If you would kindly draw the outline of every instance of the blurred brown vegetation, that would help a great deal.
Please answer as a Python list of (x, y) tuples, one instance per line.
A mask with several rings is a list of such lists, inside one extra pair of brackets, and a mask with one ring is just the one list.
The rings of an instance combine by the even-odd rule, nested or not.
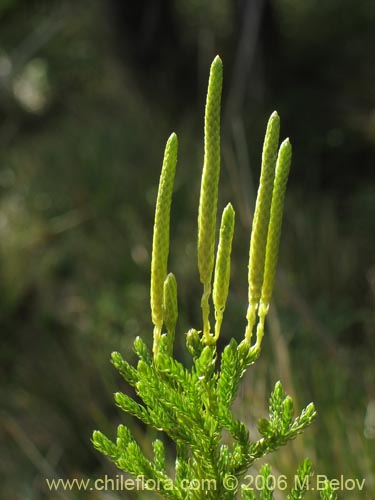
[(367, 493), (343, 492), (340, 498), (371, 498), (375, 489), (375, 381), (373, 363), (375, 355), (375, 151), (375, 68), (373, 63), (375, 10), (374, 1), (218, 0), (68, 1), (4, 0), (0, 1), (0, 398), (0, 496), (9, 500), (69, 498), (120, 498), (116, 493), (48, 492), (44, 478), (99, 477), (118, 473), (91, 448), (90, 437), (94, 427), (109, 433), (120, 420), (130, 425), (147, 451), (149, 440), (146, 430), (115, 408), (110, 395), (123, 384), (107, 360), (115, 348), (133, 360), (131, 343), (138, 334), (152, 342), (148, 291), (153, 210), (164, 144), (172, 129), (179, 134), (180, 149), (173, 213), (170, 267), (178, 277), (180, 301), (180, 315), (176, 354), (184, 360), (184, 330), (199, 323), (199, 293), (195, 246), (197, 203), (202, 156), (204, 99), (209, 65), (216, 52), (221, 54), (225, 69), (222, 150), (221, 206), (231, 198), (237, 212), (232, 285), (221, 341), (242, 337), (245, 323), (247, 251), (263, 135), (268, 115), (277, 108), (282, 120), (282, 135), (292, 137), (294, 156), (286, 209), (278, 279), (262, 357), (242, 385), (237, 410), (255, 431), (256, 419), (264, 415), (270, 388), (280, 378), (301, 406), (313, 399), (320, 415), (315, 425), (299, 441), (274, 456), (274, 468), (289, 475), (306, 454), (313, 458), (316, 471), (333, 476), (366, 478)]

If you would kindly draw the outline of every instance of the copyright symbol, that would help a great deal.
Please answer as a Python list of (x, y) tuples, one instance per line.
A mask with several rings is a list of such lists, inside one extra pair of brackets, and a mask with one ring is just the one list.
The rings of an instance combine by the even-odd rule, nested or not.
[(232, 475), (228, 475), (224, 477), (223, 484), (225, 490), (229, 491), (233, 491), (237, 490), (238, 486), (238, 480), (236, 476)]

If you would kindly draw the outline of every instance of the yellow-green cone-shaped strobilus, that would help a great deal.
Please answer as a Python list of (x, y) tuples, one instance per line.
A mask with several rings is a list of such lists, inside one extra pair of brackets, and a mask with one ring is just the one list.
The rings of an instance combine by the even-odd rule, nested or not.
[(168, 333), (167, 343), (168, 347), (168, 353), (172, 355), (175, 331), (178, 315), (177, 292), (177, 283), (175, 277), (173, 273), (169, 273), (166, 278), (164, 282), (163, 293), (163, 320)]
[(154, 327), (154, 354), (157, 354), (163, 322), (163, 290), (164, 284), (167, 274), (167, 266), (169, 250), (170, 214), (171, 202), (176, 168), (178, 143), (176, 134), (173, 133), (169, 138), (166, 145), (158, 192), (155, 215), (152, 252), (151, 269), (151, 285), (150, 296), (152, 320)]
[(264, 275), (259, 310), (259, 322), (257, 328), (257, 340), (256, 345), (260, 348), (264, 330), (264, 321), (268, 311), (274, 285), (279, 248), (285, 193), (291, 163), (292, 149), (289, 139), (283, 141), (280, 147), (278, 156), (273, 190), (267, 241), (265, 259)]
[(213, 293), (213, 299), (215, 310), (215, 316), (216, 320), (215, 325), (215, 340), (217, 340), (219, 336), (228, 294), (230, 278), (230, 261), (235, 219), (235, 213), (231, 204), (229, 203), (226, 207), (223, 212), (220, 229), (220, 235), (215, 266)]
[(256, 312), (261, 295), (263, 279), (267, 238), (275, 170), (279, 140), (280, 120), (276, 111), (271, 116), (268, 122), (263, 148), (261, 174), (254, 215), (251, 235), (249, 256), (248, 279), (249, 284), (248, 295), (248, 302), (246, 339), (249, 343), (250, 341), (256, 317)]
[(211, 291), (211, 284), (214, 262), (214, 254), (219, 176), (220, 170), (220, 117), (223, 71), (221, 59), (217, 56), (211, 65), (208, 88), (205, 113), (205, 147), (204, 162), (201, 185), (198, 220), (198, 265), (200, 280), (204, 288), (202, 299), (203, 330), (206, 343), (210, 343), (209, 306), (209, 298)]

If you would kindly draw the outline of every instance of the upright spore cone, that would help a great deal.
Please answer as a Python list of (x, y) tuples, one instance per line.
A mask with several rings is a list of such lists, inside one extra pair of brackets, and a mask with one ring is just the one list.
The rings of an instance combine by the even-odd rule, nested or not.
[(235, 212), (230, 202), (225, 208), (223, 212), (220, 229), (220, 235), (215, 266), (214, 284), (213, 291), (213, 300), (215, 308), (215, 315), (216, 319), (215, 330), (215, 339), (219, 337), (221, 325), (228, 295), (230, 278), (230, 262), (235, 220)]
[(174, 331), (178, 316), (177, 295), (177, 284), (176, 279), (173, 273), (169, 273), (164, 283), (163, 298), (163, 317), (165, 325), (168, 331)]
[(261, 297), (261, 302), (267, 306), (271, 299), (274, 283), (278, 258), (279, 246), (281, 232), (283, 211), (286, 188), (291, 163), (292, 149), (289, 139), (287, 139), (281, 144), (278, 156), (274, 184), (268, 234), (266, 250), (264, 278)]
[(220, 171), (220, 120), (221, 98), (223, 71), (221, 59), (217, 56), (211, 64), (205, 112), (205, 147), (198, 216), (198, 268), (201, 282), (203, 286), (203, 292), (201, 303), (203, 322), (203, 330), (206, 344), (211, 342), (209, 317), (210, 311), (209, 299), (211, 292), (211, 283), (214, 264), (214, 258), (216, 223), (219, 175)]
[(267, 243), (268, 228), (276, 163), (279, 139), (280, 121), (278, 114), (275, 111), (271, 116), (268, 123), (263, 148), (261, 174), (254, 215), (251, 236), (249, 258), (249, 303), (257, 303), (261, 296), (264, 271), (266, 243)]
[(198, 264), (200, 279), (203, 284), (207, 283), (211, 281), (214, 263), (214, 254), (217, 210), (218, 188), (220, 168), (220, 119), (221, 99), (223, 72), (222, 61), (218, 55), (211, 65), (208, 88), (205, 112), (205, 152), (200, 195), (198, 221)]
[(167, 268), (169, 249), (170, 215), (171, 204), (175, 173), (176, 168), (178, 143), (176, 134), (173, 133), (168, 140), (166, 145), (158, 192), (155, 215), (152, 252), (151, 271), (151, 285), (150, 296), (152, 320), (159, 335), (163, 322), (163, 290), (164, 284), (167, 274)]
[(261, 295), (264, 274), (265, 256), (273, 186), (279, 137), (280, 125), (280, 120), (277, 112), (274, 112), (269, 119), (263, 146), (261, 174), (257, 196), (252, 228), (249, 253), (248, 280), (248, 299), (247, 324), (245, 336), (249, 343), (256, 318), (256, 312)]

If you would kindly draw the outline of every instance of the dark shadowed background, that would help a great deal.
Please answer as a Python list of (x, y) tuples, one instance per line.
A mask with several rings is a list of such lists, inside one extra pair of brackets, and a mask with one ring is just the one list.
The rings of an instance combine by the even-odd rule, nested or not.
[(313, 399), (320, 415), (305, 435), (275, 455), (271, 462), (276, 473), (291, 475), (304, 456), (312, 457), (317, 473), (366, 480), (366, 492), (341, 492), (340, 499), (372, 499), (375, 488), (375, 172), (375, 5), (373, 0), (308, 0), (148, 0), (133, 2), (117, 0), (68, 1), (0, 0), (0, 497), (9, 500), (138, 498), (134, 492), (49, 491), (44, 478), (79, 478), (116, 477), (117, 471), (91, 447), (90, 436), (96, 427), (112, 436), (119, 421), (129, 424), (147, 453), (154, 435), (115, 408), (111, 393), (126, 388), (109, 363), (110, 351), (117, 350), (133, 361), (132, 342), (138, 334), (152, 344), (148, 293), (153, 214), (165, 140), (173, 130), (179, 135), (179, 159), (173, 205), (170, 269), (178, 276), (180, 316), (175, 354), (185, 360), (183, 331), (200, 324), (199, 297), (201, 292), (196, 267), (196, 226), (199, 183), (203, 154), (203, 118), (206, 86), (211, 59), (219, 52), (224, 62), (224, 80), (220, 209), (231, 199), (237, 214), (231, 289), (222, 332), (221, 346), (233, 336), (240, 341), (244, 333), (247, 292), (247, 254), (263, 137), (268, 117), (275, 108), (281, 116), (281, 136), (291, 138), (294, 154), (287, 197), (278, 277), (261, 359), (243, 381), (236, 410), (256, 435), (256, 420), (265, 414), (269, 390), (279, 378), (301, 407)]

